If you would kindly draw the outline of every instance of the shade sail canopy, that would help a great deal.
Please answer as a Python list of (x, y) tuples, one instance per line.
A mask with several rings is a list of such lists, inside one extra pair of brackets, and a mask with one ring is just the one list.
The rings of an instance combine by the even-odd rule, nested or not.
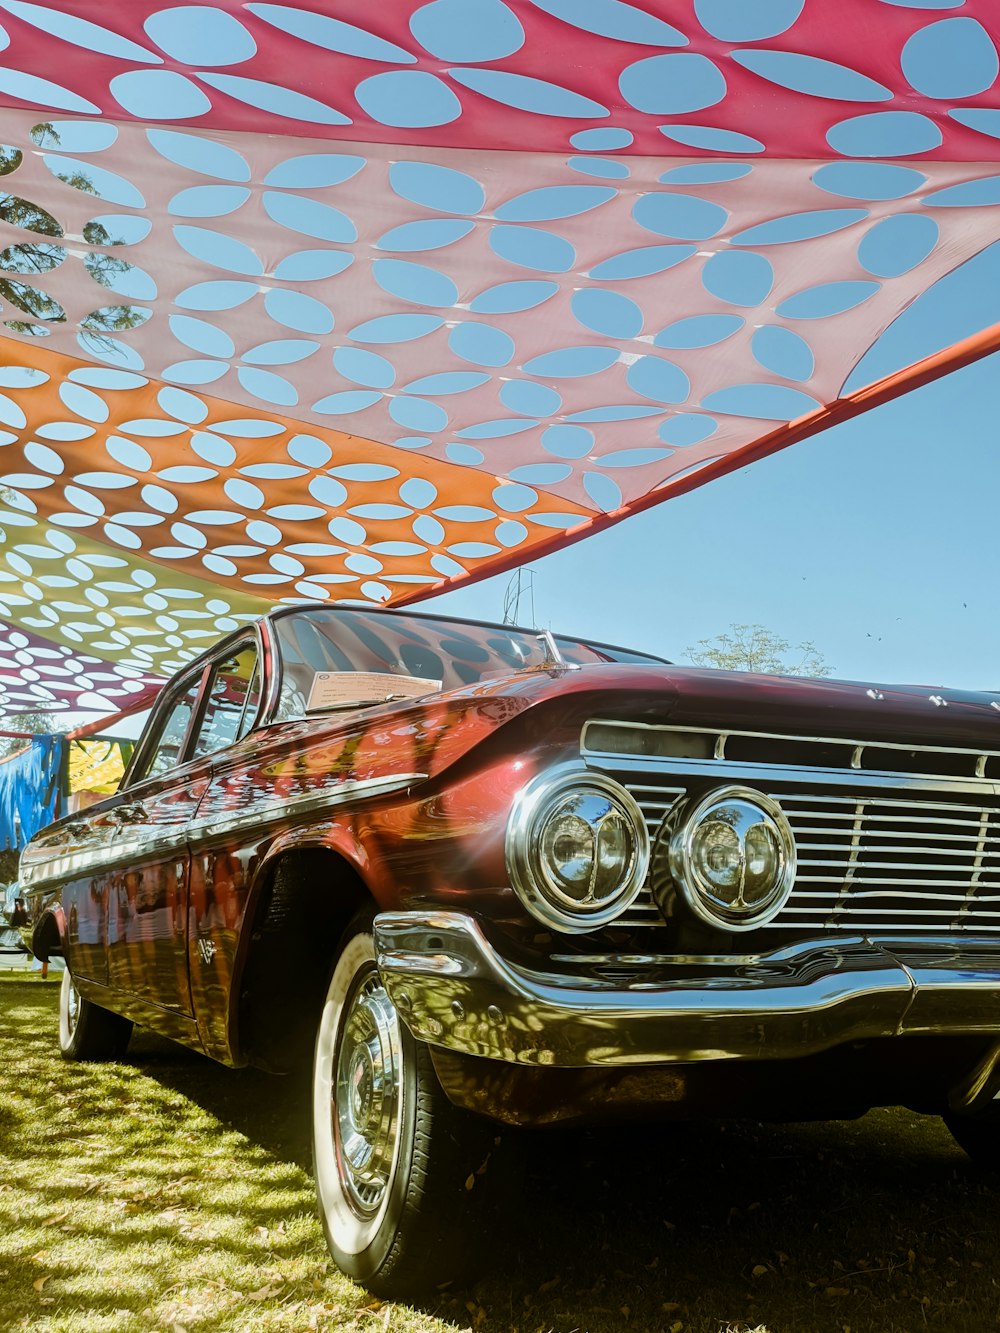
[(989, 0), (840, 0), (694, 0), (464, 0), (189, 4), (0, 3), (0, 617), (0, 681), (7, 709), (117, 706), (274, 601), (350, 598), (395, 603), (518, 564), (716, 476), (997, 345), (996, 330), (869, 390), (859, 366), (868, 347), (926, 288), (997, 239), (1000, 211), (999, 11)]

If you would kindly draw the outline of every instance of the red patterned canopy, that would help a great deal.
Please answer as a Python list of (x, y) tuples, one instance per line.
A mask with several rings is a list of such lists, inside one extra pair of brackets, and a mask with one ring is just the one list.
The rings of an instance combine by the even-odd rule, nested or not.
[(920, 293), (997, 238), (1000, 201), (999, 11), (984, 0), (588, 0), (316, 0), (182, 4), (0, 1), (0, 532), (0, 683), (8, 709), (117, 705), (271, 602), (345, 597), (396, 603), (514, 566), (774, 450), (998, 346), (996, 329), (872, 387), (851, 379), (866, 349)]

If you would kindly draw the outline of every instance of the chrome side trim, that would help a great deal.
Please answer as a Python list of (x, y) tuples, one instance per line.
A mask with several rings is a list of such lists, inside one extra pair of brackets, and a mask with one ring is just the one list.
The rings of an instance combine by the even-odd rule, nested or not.
[(143, 1026), (148, 1026), (159, 1034), (199, 1051), (205, 1050), (195, 1018), (178, 1011), (149, 1001), (135, 993), (116, 989), (73, 973), (73, 981), (80, 997), (91, 1001), (101, 1007), (120, 1014)]
[(196, 818), (188, 824), (189, 835), (209, 834), (214, 837), (254, 828), (261, 824), (270, 825), (288, 818), (321, 811), (329, 807), (342, 805), (359, 796), (364, 797), (386, 794), (405, 789), (416, 782), (425, 781), (428, 775), (419, 771), (360, 780), (346, 780), (329, 789), (308, 792), (245, 810), (223, 818), (215, 817)]
[(873, 770), (842, 769), (765, 763), (665, 756), (640, 756), (597, 751), (584, 748), (581, 754), (588, 766), (618, 775), (632, 789), (629, 776), (664, 774), (715, 780), (730, 779), (748, 783), (758, 781), (807, 784), (813, 789), (817, 785), (856, 788), (862, 787), (911, 792), (953, 794), (1000, 797), (1000, 783), (971, 777), (904, 774)]
[(22, 883), (34, 889), (59, 883), (95, 871), (131, 865), (140, 859), (175, 853), (186, 845), (229, 836), (251, 829), (265, 831), (277, 824), (335, 808), (353, 800), (400, 791), (428, 776), (422, 773), (406, 773), (354, 781), (345, 781), (332, 788), (309, 792), (256, 806), (251, 805), (231, 814), (195, 818), (184, 825), (148, 825), (144, 830), (133, 824), (124, 825), (127, 831), (116, 831), (110, 841), (96, 848), (83, 848), (44, 860), (34, 859), (22, 874)]

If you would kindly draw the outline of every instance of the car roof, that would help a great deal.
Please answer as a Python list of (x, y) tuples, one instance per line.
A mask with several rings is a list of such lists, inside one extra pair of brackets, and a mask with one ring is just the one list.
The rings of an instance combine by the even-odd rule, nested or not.
[[(411, 615), (453, 624), (470, 624), (485, 628), (533, 636), (544, 632), (537, 627), (443, 614), (410, 606), (395, 608), (355, 601), (334, 601), (278, 605), (260, 619), (274, 620), (298, 612), (316, 610), (327, 610), (360, 611), (389, 617)], [(599, 649), (603, 648), (626, 653), (635, 653), (650, 657), (666, 665), (671, 665), (669, 660), (637, 648), (600, 641), (586, 636), (576, 635), (560, 630), (551, 631), (557, 639), (567, 639)]]
[[(317, 611), (354, 611), (389, 617), (416, 616), (455, 625), (475, 625), (483, 628), (532, 636), (542, 633), (538, 628), (436, 613), (411, 607), (399, 608), (384, 607), (362, 602), (333, 601), (281, 604), (239, 626), (173, 673), (171, 678), (203, 667), (231, 642), (237, 642), (266, 622), (273, 622), (292, 615)], [(567, 639), (598, 649), (636, 654), (647, 657), (658, 663), (670, 665), (669, 660), (641, 650), (565, 633), (561, 631), (553, 631), (556, 639)]]

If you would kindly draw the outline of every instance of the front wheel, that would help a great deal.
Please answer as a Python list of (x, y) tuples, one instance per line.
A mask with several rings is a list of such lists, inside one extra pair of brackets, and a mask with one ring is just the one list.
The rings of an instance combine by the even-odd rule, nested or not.
[(63, 970), (59, 1009), (59, 1039), (61, 1055), (67, 1060), (92, 1062), (117, 1060), (123, 1057), (128, 1046), (133, 1026), (131, 1021), (80, 997), (69, 968)]
[(495, 1203), (503, 1186), (495, 1155), (500, 1131), (491, 1123), (452, 1106), (441, 1090), (425, 1045), (415, 1040), (399, 1019), (376, 969), (370, 914), (364, 914), (348, 929), (327, 994), (316, 1043), (313, 1098), (314, 1161), (319, 1209), (330, 1251), (339, 1269), (382, 1297), (400, 1297), (427, 1290), (467, 1274), (490, 1223), (496, 1221)]

